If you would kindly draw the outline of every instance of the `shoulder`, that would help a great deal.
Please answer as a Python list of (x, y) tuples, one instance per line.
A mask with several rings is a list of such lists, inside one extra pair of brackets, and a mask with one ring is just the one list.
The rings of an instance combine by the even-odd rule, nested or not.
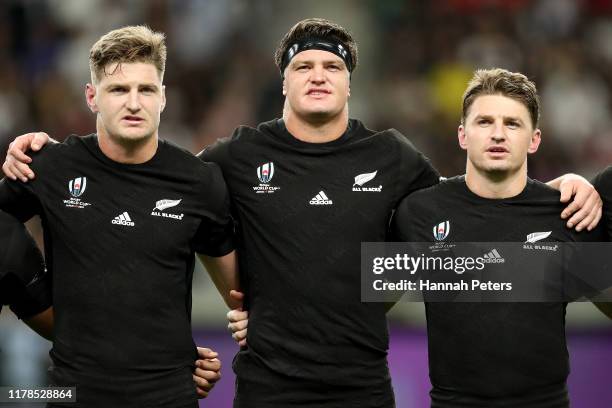
[(196, 156), (187, 150), (167, 140), (159, 140), (163, 145), (166, 155), (167, 160), (180, 172), (184, 172), (187, 174), (193, 174), (199, 180), (206, 182), (217, 181), (222, 180), (221, 171), (219, 167), (216, 163), (203, 161), (200, 157)]
[(197, 157), (204, 161), (210, 162), (214, 162), (222, 164), (229, 160), (236, 148), (249, 144), (255, 139), (260, 139), (262, 133), (259, 127), (255, 128), (243, 125), (235, 129), (232, 135), (218, 139), (217, 141), (200, 152)]
[(93, 134), (85, 136), (73, 135), (68, 136), (62, 143), (47, 143), (42, 149), (37, 152), (31, 152), (27, 153), (33, 158), (32, 166), (35, 170), (46, 165), (50, 162), (57, 162), (57, 160), (69, 158), (72, 155), (77, 155), (81, 154), (87, 150), (87, 144), (96, 143), (96, 136)]
[(593, 178), (592, 182), (593, 184), (600, 194), (612, 195), (612, 166), (608, 166), (608, 167), (599, 173)]
[(524, 200), (529, 203), (538, 204), (556, 209), (562, 209), (565, 205), (559, 201), (560, 199), (560, 192), (544, 183), (533, 179), (527, 179), (527, 186), (528, 190)]
[(388, 144), (397, 149), (399, 149), (400, 153), (420, 153), (418, 150), (410, 140), (409, 138), (394, 128), (384, 130), (380, 131), (370, 131), (369, 136), (373, 140), (378, 143), (383, 143)]
[(454, 176), (456, 177), (441, 179), (439, 183), (430, 186), (416, 191), (406, 196), (402, 201), (405, 205), (416, 206), (420, 206), (425, 208), (430, 207), (432, 202), (437, 203), (453, 200), (458, 194), (459, 189), (465, 184), (464, 176)]

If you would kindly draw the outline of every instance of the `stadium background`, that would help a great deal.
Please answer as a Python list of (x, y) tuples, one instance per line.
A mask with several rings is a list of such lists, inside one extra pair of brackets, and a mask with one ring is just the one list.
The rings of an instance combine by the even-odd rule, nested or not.
[[(33, 130), (44, 130), (61, 141), (70, 133), (85, 134), (94, 132), (94, 118), (85, 106), (83, 89), (89, 75), (87, 60), (89, 46), (103, 33), (126, 24), (144, 24), (166, 33), (169, 52), (165, 80), (168, 103), (162, 118), (160, 135), (196, 152), (241, 124), (251, 125), (280, 115), (282, 107), (281, 80), (271, 58), (278, 40), (296, 21), (308, 17), (326, 17), (352, 30), (360, 46), (360, 63), (352, 78), (351, 116), (361, 119), (372, 129), (398, 128), (426, 153), (444, 176), (463, 174), (465, 155), (455, 142), (462, 92), (475, 67), (501, 67), (526, 73), (538, 86), (542, 100), (543, 145), (529, 163), (530, 176), (544, 181), (570, 171), (589, 177), (612, 162), (612, 0), (482, 0), (386, 1), (168, 0), (5, 0), (0, 3), (0, 157), (14, 136)], [(612, 326), (589, 304), (573, 304), (568, 309), (568, 330), (572, 369), (570, 388), (574, 408), (612, 407), (609, 379), (612, 363)], [(400, 304), (390, 314), (391, 339), (390, 363), (399, 408), (427, 407), (428, 382), (423, 310), (422, 305)], [(233, 394), (232, 357), (236, 349), (225, 329), (225, 307), (200, 265), (194, 283), (193, 327), (197, 343), (221, 351), (224, 365), (222, 380), (202, 406), (228, 408)], [(44, 385), (49, 343), (39, 340), (7, 310), (0, 317), (0, 385)], [(34, 221), (29, 226), (40, 242), (40, 226)]]

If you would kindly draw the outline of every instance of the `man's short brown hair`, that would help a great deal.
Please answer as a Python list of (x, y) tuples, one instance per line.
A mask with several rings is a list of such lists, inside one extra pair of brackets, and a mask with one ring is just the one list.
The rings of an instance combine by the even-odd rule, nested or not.
[(356, 68), (358, 60), (358, 53), (357, 44), (352, 35), (349, 31), (337, 24), (325, 19), (319, 18), (309, 18), (298, 22), (285, 34), (275, 52), (274, 57), (276, 66), (281, 69), (284, 54), (291, 45), (298, 41), (310, 38), (328, 39), (340, 42), (346, 46), (350, 53), (352, 61), (352, 71)]
[(98, 82), (102, 74), (107, 75), (106, 68), (109, 64), (116, 63), (120, 64), (123, 63), (142, 62), (154, 64), (161, 78), (162, 78), (165, 70), (166, 54), (165, 35), (159, 32), (155, 32), (146, 26), (128, 26), (111, 31), (100, 38), (92, 47), (90, 51), (89, 64), (93, 82)]
[(495, 95), (497, 94), (511, 98), (525, 105), (530, 115), (534, 129), (538, 127), (540, 112), (540, 103), (535, 83), (531, 81), (524, 75), (520, 73), (516, 73), (503, 69), (497, 68), (487, 70), (481, 69), (476, 71), (469, 83), (463, 97), (462, 114), (461, 123), (464, 124), (471, 106), (474, 101), (478, 96), (487, 95)]

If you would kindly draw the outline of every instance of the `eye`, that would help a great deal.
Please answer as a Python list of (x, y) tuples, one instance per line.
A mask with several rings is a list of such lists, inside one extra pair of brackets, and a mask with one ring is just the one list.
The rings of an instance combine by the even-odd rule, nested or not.
[(305, 72), (306, 71), (309, 69), (309, 66), (305, 65), (298, 65), (296, 68), (297, 71)]
[(332, 64), (328, 66), (328, 70), (334, 71), (338, 71), (341, 70), (340, 66), (335, 64)]
[(518, 122), (514, 121), (510, 121), (508, 122), (507, 122), (506, 126), (511, 129), (516, 129), (520, 127), (520, 124)]
[(143, 87), (142, 89), (141, 87), (141, 92), (146, 94), (150, 94), (155, 93), (155, 89), (151, 87)]
[(116, 86), (118, 87), (112, 87), (110, 90), (111, 93), (117, 94), (124, 93), (126, 90), (126, 88)]
[(477, 120), (477, 124), (481, 126), (486, 126), (492, 123), (490, 119), (482, 118)]

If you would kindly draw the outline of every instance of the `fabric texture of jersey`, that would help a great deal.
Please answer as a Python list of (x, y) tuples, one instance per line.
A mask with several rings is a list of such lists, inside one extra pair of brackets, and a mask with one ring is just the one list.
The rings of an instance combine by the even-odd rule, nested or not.
[[(565, 334), (565, 303), (495, 303), (427, 302), (426, 309), (430, 372), (432, 407), (509, 407), (556, 408), (569, 406), (566, 385), (569, 368)], [(554, 242), (598, 241), (601, 237), (601, 230), (579, 233), (567, 228), (560, 215), (564, 205), (559, 202), (559, 192), (537, 181), (529, 179), (523, 191), (515, 197), (504, 199), (488, 199), (477, 196), (467, 187), (464, 176), (459, 176), (445, 181), (436, 186), (416, 192), (403, 200), (396, 211), (392, 224), (395, 238), (399, 241), (412, 242), (436, 242), (431, 230), (440, 223), (448, 220), (450, 231), (444, 242), (525, 242), (528, 234), (538, 231), (552, 231), (545, 241)]]
[(59, 386), (77, 386), (78, 404), (69, 406), (173, 407), (197, 400), (191, 372), (197, 355), (191, 333), (191, 284), (196, 252), (214, 256), (224, 255), (234, 249), (231, 237), (233, 226), (229, 212), (229, 197), (218, 166), (203, 162), (187, 152), (161, 139), (154, 157), (142, 164), (123, 164), (112, 161), (101, 152), (95, 134), (84, 137), (70, 137), (64, 143), (47, 145), (39, 154), (34, 154), (32, 166), (38, 177), (27, 184), (4, 180), (0, 186), (0, 208), (24, 220), (35, 214), (41, 214), (45, 236), (45, 250), (48, 268), (53, 272), (53, 293), (55, 317), (55, 330), (50, 377), (52, 384)]
[(592, 183), (597, 190), (601, 197), (603, 202), (603, 216), (601, 221), (604, 225), (608, 241), (612, 241), (612, 166), (610, 166), (600, 173), (593, 179)]
[(282, 120), (272, 120), (255, 128), (239, 127), (231, 138), (223, 139), (200, 154), (203, 159), (217, 163), (221, 167), (230, 192), (233, 213), (237, 223), (237, 243), (242, 283), (249, 312), (248, 347), (241, 350), (233, 362), (237, 376), (236, 407), (337, 407), (389, 407), (394, 402), (386, 360), (388, 341), (385, 305), (361, 303), (360, 298), (360, 243), (364, 241), (385, 241), (390, 213), (402, 197), (414, 190), (438, 183), (438, 175), (429, 162), (406, 138), (394, 130), (375, 133), (358, 121), (351, 119), (347, 130), (339, 139), (326, 143), (307, 143), (294, 138), (287, 130)]
[(40, 252), (22, 224), (13, 217), (0, 210), (0, 236), (2, 243), (0, 247), (0, 310), (5, 305), (9, 305), (11, 309), (20, 319), (29, 318), (45, 310), (51, 306), (51, 282), (50, 275), (45, 272), (44, 261)]

